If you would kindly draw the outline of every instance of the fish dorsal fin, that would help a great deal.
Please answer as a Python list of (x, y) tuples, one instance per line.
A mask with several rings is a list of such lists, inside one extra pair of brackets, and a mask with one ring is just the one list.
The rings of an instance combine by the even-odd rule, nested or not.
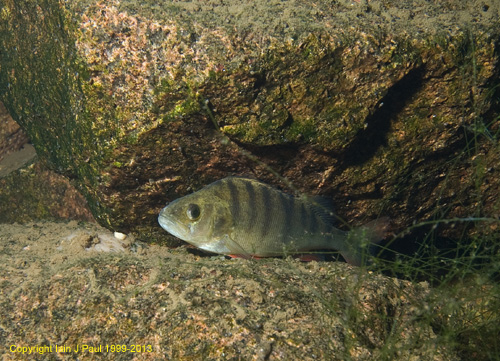
[(307, 197), (305, 198), (312, 208), (313, 212), (317, 215), (327, 224), (334, 225), (338, 219), (334, 211), (333, 203), (330, 199), (320, 196), (314, 196), (312, 197)]

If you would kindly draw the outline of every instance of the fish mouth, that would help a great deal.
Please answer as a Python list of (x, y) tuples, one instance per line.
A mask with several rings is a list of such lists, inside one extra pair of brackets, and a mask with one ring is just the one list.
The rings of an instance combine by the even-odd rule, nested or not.
[(171, 217), (168, 216), (165, 211), (166, 209), (165, 207), (160, 213), (158, 217), (158, 222), (163, 229), (174, 236), (182, 240), (186, 241), (189, 233), (189, 229)]

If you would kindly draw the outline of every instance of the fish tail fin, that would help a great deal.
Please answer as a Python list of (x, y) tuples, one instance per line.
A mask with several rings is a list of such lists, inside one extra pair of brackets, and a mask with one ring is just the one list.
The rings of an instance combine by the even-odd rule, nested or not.
[(390, 219), (387, 217), (382, 217), (372, 221), (362, 226), (349, 231), (347, 238), (347, 249), (340, 252), (345, 260), (350, 264), (358, 266), (369, 264), (371, 255), (371, 245), (379, 243), (386, 235), (390, 223)]

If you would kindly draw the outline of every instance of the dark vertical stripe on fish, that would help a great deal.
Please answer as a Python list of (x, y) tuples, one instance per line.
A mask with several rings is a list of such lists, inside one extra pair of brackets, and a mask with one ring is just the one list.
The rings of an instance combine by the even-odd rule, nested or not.
[(231, 214), (232, 214), (234, 220), (240, 220), (241, 216), (241, 211), (240, 206), (241, 200), (238, 188), (236, 184), (235, 185), (232, 178), (230, 178), (226, 183), (228, 187), (230, 194), (229, 205)]
[(280, 192), (279, 191), (278, 196), (280, 203), (280, 207), (283, 211), (284, 217), (280, 231), (283, 241), (288, 241), (288, 237), (290, 229), (292, 225), (292, 215), (295, 199), (284, 193)]
[(261, 197), (263, 212), (263, 221), (262, 225), (261, 234), (263, 240), (267, 235), (270, 230), (272, 212), (271, 205), (272, 207), (271, 198), (271, 193), (267, 187), (263, 186), (258, 188), (261, 190)]
[(318, 220), (317, 218), (318, 216), (314, 210), (312, 205), (311, 204), (307, 204), (306, 207), (309, 213), (311, 218), (311, 222), (309, 230), (309, 232), (314, 233), (317, 231), (318, 225)]
[(256, 197), (255, 192), (254, 186), (251, 182), (247, 181), (246, 183), (245, 181), (245, 187), (248, 197), (249, 201), (248, 204), (249, 208), (248, 221), (248, 227), (247, 231), (249, 231), (249, 232), (253, 230), (257, 222), (257, 218), (258, 214)]
[[(215, 196), (222, 199), (226, 199), (225, 195), (224, 194), (224, 186), (225, 182), (221, 180), (214, 182), (213, 184), (209, 186), (212, 191), (213, 191)], [(219, 187), (220, 184), (223, 187)]]
[(302, 224), (304, 230), (309, 230), (310, 228), (311, 218), (310, 220), (310, 215), (307, 211), (307, 209), (303, 201), (304, 200), (296, 200), (300, 202), (300, 210), (299, 214), (300, 220), (300, 224)]

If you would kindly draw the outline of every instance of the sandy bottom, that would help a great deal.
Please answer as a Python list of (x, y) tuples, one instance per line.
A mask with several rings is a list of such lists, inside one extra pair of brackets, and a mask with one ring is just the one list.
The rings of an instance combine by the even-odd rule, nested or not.
[(344, 360), (348, 357), (361, 360), (413, 357), (420, 360), (456, 360), (452, 351), (437, 340), (433, 330), (422, 316), (429, 288), (426, 284), (417, 284), (381, 276), (338, 262), (315, 262), (303, 263), (293, 259), (231, 260), (221, 256), (207, 257), (190, 253), (184, 247), (173, 249), (137, 242), (131, 237), (122, 237), (96, 225), (72, 221), (67, 223), (0, 224), (0, 352), (5, 360), (27, 360), (37, 353), (37, 359), (83, 360), (106, 359), (127, 360), (158, 359), (195, 360), (241, 359), (248, 360), (319, 359)]

